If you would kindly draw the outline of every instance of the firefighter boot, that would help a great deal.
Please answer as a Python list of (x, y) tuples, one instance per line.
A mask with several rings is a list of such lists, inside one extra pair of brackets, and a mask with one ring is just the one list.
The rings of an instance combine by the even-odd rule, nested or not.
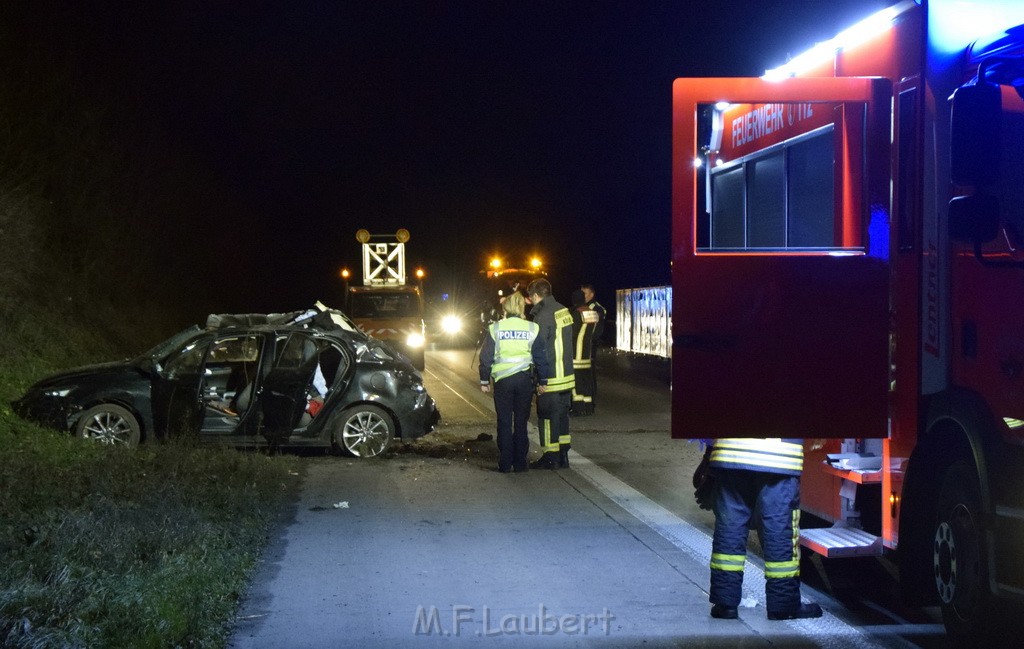
[(710, 615), (714, 618), (721, 619), (738, 619), (738, 611), (737, 607), (732, 607), (720, 604), (714, 604), (711, 609)]
[(571, 445), (567, 444), (563, 444), (560, 446), (559, 459), (559, 468), (569, 468), (569, 459), (568, 455)]
[(822, 609), (817, 603), (801, 603), (797, 609), (786, 611), (768, 611), (767, 616), (769, 620), (784, 620), (813, 618), (818, 618), (822, 616)]
[(555, 469), (559, 468), (559, 454), (555, 452), (545, 452), (540, 459), (530, 464), (530, 469)]

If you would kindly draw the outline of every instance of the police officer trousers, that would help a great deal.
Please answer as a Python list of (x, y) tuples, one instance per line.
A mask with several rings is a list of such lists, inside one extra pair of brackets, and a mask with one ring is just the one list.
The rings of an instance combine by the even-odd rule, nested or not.
[(497, 444), (499, 452), (499, 469), (522, 469), (526, 467), (529, 448), (528, 431), (528, 423), (534, 390), (531, 374), (526, 370), (501, 379), (495, 382), (493, 394), (497, 419)]
[(760, 536), (765, 567), (766, 606), (769, 613), (792, 611), (800, 606), (799, 555), (799, 477), (765, 472), (715, 468), (718, 487), (714, 506), (715, 520), (711, 562), (710, 603), (733, 607), (739, 606), (749, 529), (755, 525)]
[(546, 392), (537, 397), (537, 408), (540, 448), (545, 453), (558, 453), (563, 445), (568, 445), (571, 441), (569, 430), (569, 413), (571, 405), (571, 390), (565, 390), (553, 392)]

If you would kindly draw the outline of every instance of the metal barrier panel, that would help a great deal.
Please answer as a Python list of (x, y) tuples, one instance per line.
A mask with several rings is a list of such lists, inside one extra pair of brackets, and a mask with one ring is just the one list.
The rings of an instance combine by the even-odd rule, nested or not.
[(630, 289), (619, 289), (616, 293), (616, 346), (617, 350), (671, 358), (671, 321), (672, 287), (667, 286)]

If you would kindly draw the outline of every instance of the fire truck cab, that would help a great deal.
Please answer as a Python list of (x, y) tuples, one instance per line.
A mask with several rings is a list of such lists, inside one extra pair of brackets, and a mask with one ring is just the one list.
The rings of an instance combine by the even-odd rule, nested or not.
[(996, 597), (1021, 598), (1024, 586), (1024, 374), (1024, 2), (991, 1), (910, 0), (898, 3), (759, 78), (683, 78), (673, 84), (673, 332), (673, 437), (805, 437), (802, 508), (830, 525), (802, 531), (801, 544), (827, 557), (891, 554), (897, 561), (904, 593), (940, 604), (948, 632), (967, 639), (984, 624)]

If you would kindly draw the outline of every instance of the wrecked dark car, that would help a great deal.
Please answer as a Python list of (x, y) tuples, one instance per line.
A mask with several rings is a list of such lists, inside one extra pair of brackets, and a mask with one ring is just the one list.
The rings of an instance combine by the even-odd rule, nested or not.
[(174, 336), (133, 360), (79, 368), (41, 379), (11, 405), (18, 415), (46, 426), (105, 443), (133, 446), (143, 441), (189, 435), (234, 446), (332, 446), (361, 458), (381, 455), (396, 438), (413, 439), (432, 431), (439, 419), (438, 409), (409, 360), (362, 333), (343, 313), (318, 304), (316, 309), (284, 314), (210, 315), (204, 328), (194, 326)]

